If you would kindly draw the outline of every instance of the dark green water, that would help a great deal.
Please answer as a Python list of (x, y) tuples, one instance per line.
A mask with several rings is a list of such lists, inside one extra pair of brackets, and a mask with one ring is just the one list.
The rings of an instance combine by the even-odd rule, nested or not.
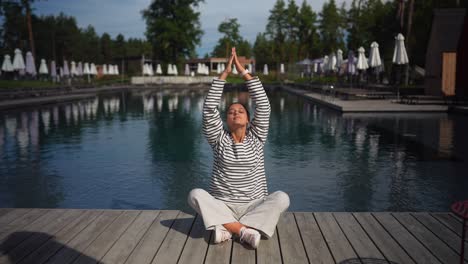
[[(98, 95), (94, 98), (70, 103), (0, 113), (0, 207), (101, 208), (172, 209), (187, 209), (186, 198), (188, 192), (195, 187), (207, 188), (212, 166), (212, 152), (201, 132), (201, 110), (206, 90), (177, 89), (124, 92)], [(268, 91), (272, 109), (269, 135), (265, 150), (265, 163), (270, 191), (283, 190), (291, 197), (291, 211), (448, 211), (450, 203), (459, 199), (468, 199), (468, 118), (464, 116), (440, 114), (379, 114), (359, 114), (343, 115), (313, 104), (293, 95), (278, 91)], [(222, 109), (234, 99), (250, 103), (246, 92), (228, 91), (222, 101)]]

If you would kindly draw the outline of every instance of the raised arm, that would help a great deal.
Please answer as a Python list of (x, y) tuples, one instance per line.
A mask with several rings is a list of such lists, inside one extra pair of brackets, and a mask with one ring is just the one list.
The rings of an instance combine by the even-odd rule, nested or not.
[(258, 78), (259, 77), (254, 77), (246, 81), (246, 84), (249, 91), (250, 96), (255, 104), (255, 111), (254, 116), (251, 122), (251, 130), (264, 144), (266, 141), (268, 133), (269, 125), (270, 114), (271, 110), (269, 101), (262, 84)]
[(231, 71), (232, 66), (233, 56), (231, 56), (225, 71), (217, 78), (213, 79), (210, 89), (206, 98), (205, 99), (203, 109), (203, 132), (208, 142), (212, 147), (216, 145), (217, 141), (223, 130), (223, 126), (220, 114), (217, 108), (219, 104), (221, 99), (226, 78)]
[(257, 138), (265, 144), (267, 138), (269, 126), (269, 121), (271, 109), (269, 101), (262, 84), (258, 77), (252, 77), (251, 74), (246, 71), (242, 64), (238, 61), (237, 56), (235, 49), (233, 49), (234, 59), (235, 66), (246, 82), (246, 85), (248, 89), (250, 96), (255, 104), (255, 113), (250, 125), (251, 126), (251, 130)]
[(221, 79), (217, 78), (212, 81), (211, 87), (206, 98), (205, 99), (203, 109), (203, 132), (208, 142), (211, 146), (215, 145), (223, 129), (222, 121), (220, 117), (220, 114), (217, 108), (220, 102), (225, 82), (226, 81)]

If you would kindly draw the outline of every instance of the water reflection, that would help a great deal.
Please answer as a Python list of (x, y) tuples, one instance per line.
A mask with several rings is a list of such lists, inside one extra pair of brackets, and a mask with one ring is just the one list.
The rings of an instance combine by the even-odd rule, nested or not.
[[(174, 90), (137, 90), (129, 92), (110, 93), (79, 101), (41, 107), (36, 109), (4, 112), (0, 116), (0, 207), (61, 207), (187, 209), (186, 194), (194, 187), (208, 188), (212, 162), (212, 151), (201, 134), (201, 113), (206, 90), (182, 89)], [(394, 115), (341, 114), (318, 106), (293, 95), (277, 91), (269, 91), (269, 96), (272, 109), (269, 136), (265, 149), (265, 162), (270, 192), (280, 189), (289, 193), (292, 201), (291, 210), (326, 211), (375, 211), (390, 210), (445, 211), (453, 200), (467, 198), (468, 179), (464, 173), (467, 169), (466, 159), (468, 142), (466, 138), (468, 118), (464, 116), (405, 114)], [(220, 105), (221, 116), (224, 120), (226, 107), (236, 101), (244, 103), (253, 110), (253, 102), (245, 89), (224, 92)]]

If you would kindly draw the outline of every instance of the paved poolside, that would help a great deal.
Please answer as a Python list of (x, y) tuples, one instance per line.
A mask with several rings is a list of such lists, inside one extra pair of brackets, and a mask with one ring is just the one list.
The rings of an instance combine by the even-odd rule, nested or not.
[(394, 100), (386, 99), (346, 100), (342, 100), (338, 98), (330, 96), (325, 96), (321, 94), (317, 93), (294, 88), (287, 86), (282, 86), (283, 90), (303, 97), (316, 103), (324, 105), (336, 110), (344, 113), (349, 112), (374, 112), (372, 113), (381, 112), (425, 112), (429, 113), (440, 112), (448, 112), (448, 105), (428, 104), (404, 104), (392, 102)]

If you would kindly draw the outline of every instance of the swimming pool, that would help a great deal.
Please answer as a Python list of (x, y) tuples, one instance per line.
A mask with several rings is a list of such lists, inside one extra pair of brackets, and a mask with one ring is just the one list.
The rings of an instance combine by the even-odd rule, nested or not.
[[(4, 112), (0, 113), (0, 207), (96, 208), (155, 209), (188, 209), (186, 195), (194, 187), (208, 188), (212, 164), (211, 149), (201, 133), (201, 111), (206, 90), (177, 88), (166, 89), (140, 90), (101, 94), (91, 98), (74, 102)], [(282, 190), (288, 193), (291, 199), (290, 211), (447, 211), (451, 201), (468, 198), (468, 139), (468, 116), (436, 114), (341, 114), (282, 91), (273, 90), (268, 92), (272, 108), (269, 135), (265, 150), (265, 162), (269, 191)], [(252, 106), (245, 91), (232, 90), (225, 93), (221, 103), (222, 110), (233, 100), (243, 101)]]

